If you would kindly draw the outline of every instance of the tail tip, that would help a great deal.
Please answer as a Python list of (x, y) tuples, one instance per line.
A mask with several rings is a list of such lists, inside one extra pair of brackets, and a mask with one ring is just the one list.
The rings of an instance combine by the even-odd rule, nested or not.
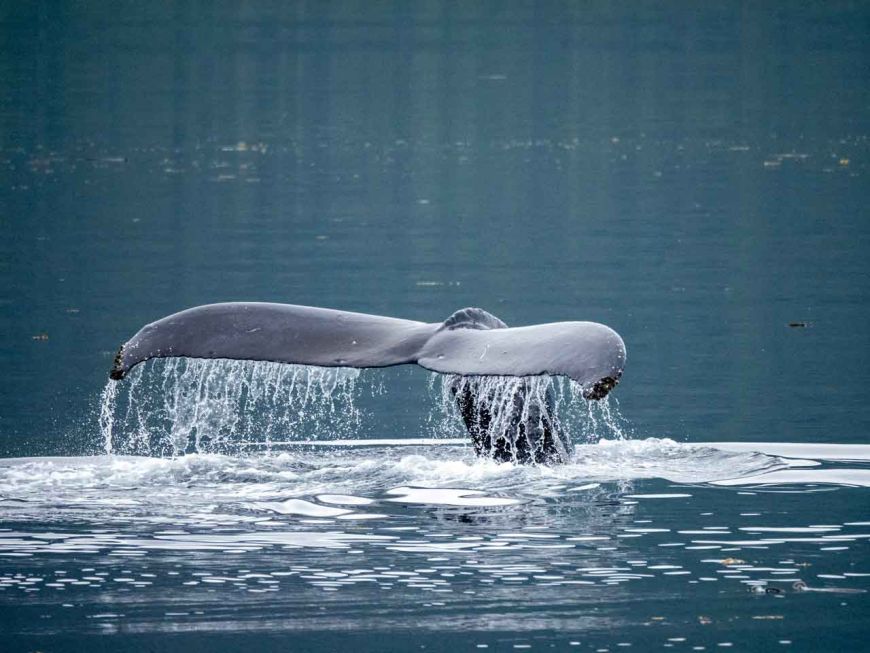
[(122, 345), (119, 349), (114, 359), (112, 368), (109, 374), (110, 380), (119, 381), (123, 379), (125, 375), (125, 371), (123, 367), (123, 363), (122, 356), (124, 347)]
[(610, 391), (619, 383), (620, 374), (615, 377), (610, 376), (605, 377), (594, 383), (591, 387), (587, 388), (583, 391), (584, 398), (588, 400), (600, 400), (607, 396)]

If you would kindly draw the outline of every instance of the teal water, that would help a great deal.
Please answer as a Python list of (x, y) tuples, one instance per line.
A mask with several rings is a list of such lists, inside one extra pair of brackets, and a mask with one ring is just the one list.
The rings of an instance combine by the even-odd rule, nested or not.
[[(0, 613), (0, 627), (11, 650), (420, 650), (609, 649), (858, 650), (867, 639), (868, 507), (870, 222), (868, 218), (868, 9), (864, 3), (680, 3), (358, 3), (0, 3)], [(577, 405), (572, 460), (555, 468), (517, 468), (475, 459), (442, 409), (437, 380), (421, 369), (367, 371), (303, 405), (288, 394), (250, 407), (215, 391), (185, 401), (166, 368), (149, 362), (111, 405), (112, 435), (100, 426), (101, 395), (116, 347), (145, 323), (192, 305), (230, 300), (260, 300), (324, 306), (434, 322), (465, 306), (481, 306), (513, 326), (560, 320), (595, 320), (617, 329), (629, 348), (625, 376), (605, 408)], [(240, 373), (214, 363), (217, 379)]]

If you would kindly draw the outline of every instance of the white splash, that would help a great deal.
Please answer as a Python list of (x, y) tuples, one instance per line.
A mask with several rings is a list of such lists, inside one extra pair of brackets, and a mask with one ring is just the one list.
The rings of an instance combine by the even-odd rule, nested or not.
[(309, 431), (335, 438), (357, 433), (362, 415), (355, 402), (356, 379), (361, 375), (357, 369), (316, 367), (263, 362), (170, 358), (151, 361), (134, 369), (123, 384), (109, 382), (101, 399), (100, 426), (107, 454), (114, 452), (153, 455), (176, 455), (187, 452), (222, 451), (227, 445), (254, 442), (268, 445), (273, 438), (294, 439)]
[(385, 500), (390, 502), (427, 505), (468, 506), (484, 507), (517, 505), (523, 502), (512, 498), (487, 496), (482, 492), (469, 489), (400, 487), (388, 490), (384, 493), (393, 496)]
[(98, 419), (101, 433), (103, 437), (104, 449), (107, 454), (113, 453), (113, 444), (112, 440), (113, 436), (114, 415), (118, 384), (110, 379), (101, 392), (100, 401), (100, 407)]
[(430, 378), (430, 386), (436, 398), (435, 412), (429, 417), (429, 423), (437, 432), (466, 436), (455, 396), (468, 388), (483, 403), (491, 416), (490, 432), (508, 433), (517, 419), (542, 429), (545, 421), (559, 424), (566, 435), (575, 443), (597, 442), (602, 439), (623, 440), (630, 436), (627, 420), (620, 414), (618, 400), (610, 396), (600, 400), (586, 400), (581, 385), (567, 378), (544, 375), (526, 377), (504, 376), (466, 376), (433, 374)]
[(244, 507), (255, 510), (269, 511), (285, 515), (295, 515), (313, 517), (321, 517), (325, 518), (338, 516), (348, 514), (352, 512), (351, 510), (324, 506), (308, 501), (300, 499), (288, 499), (284, 501), (264, 502), (258, 502), (243, 504)]

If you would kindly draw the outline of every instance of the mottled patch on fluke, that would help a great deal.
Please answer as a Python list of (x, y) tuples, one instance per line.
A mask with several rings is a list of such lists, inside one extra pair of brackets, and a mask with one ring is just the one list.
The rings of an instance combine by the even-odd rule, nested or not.
[(584, 398), (594, 400), (599, 400), (604, 398), (619, 382), (619, 376), (615, 377), (605, 377), (597, 382), (590, 388), (584, 391)]
[(122, 345), (116, 354), (114, 359), (112, 368), (109, 375), (112, 380), (118, 381), (123, 379), (125, 374), (122, 364), (122, 358), (124, 346)]

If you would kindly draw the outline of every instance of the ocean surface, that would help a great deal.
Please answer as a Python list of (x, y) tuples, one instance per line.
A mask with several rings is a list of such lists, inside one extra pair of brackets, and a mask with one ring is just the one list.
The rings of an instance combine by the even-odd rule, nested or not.
[[(870, 635), (870, 200), (870, 54), (867, 3), (525, 2), (35, 2), (0, 2), (0, 649), (14, 651), (376, 651), (863, 650)], [(513, 326), (564, 320), (602, 321), (621, 333), (629, 351), (623, 380), (604, 402), (585, 402), (565, 380), (554, 380), (574, 449), (564, 465), (519, 466), (475, 458), (440, 377), (415, 367), (357, 370), (174, 359), (144, 363), (118, 385), (106, 379), (118, 346), (148, 322), (199, 303), (248, 300), (316, 305), (438, 323), (464, 306), (480, 306)]]

